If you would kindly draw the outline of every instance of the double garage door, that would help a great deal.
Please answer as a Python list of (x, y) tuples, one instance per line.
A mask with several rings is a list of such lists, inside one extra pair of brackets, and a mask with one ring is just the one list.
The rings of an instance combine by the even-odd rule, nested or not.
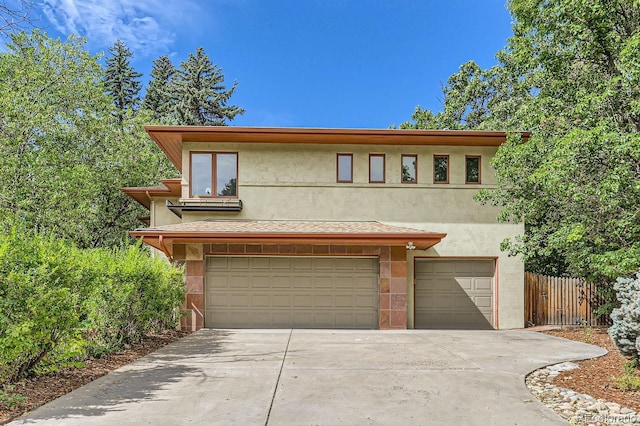
[(378, 328), (378, 258), (286, 257), (208, 257), (206, 264), (205, 326), (213, 328), (354, 328), (369, 329)]
[[(335, 328), (378, 329), (378, 258), (317, 257), (208, 257), (206, 275), (205, 326), (213, 328)], [(415, 259), (415, 329), (494, 329), (494, 290), (495, 261), (489, 260), (440, 259)]]
[(424, 329), (489, 329), (494, 328), (494, 288), (495, 262), (490, 260), (436, 259), (416, 259), (415, 266), (415, 328)]

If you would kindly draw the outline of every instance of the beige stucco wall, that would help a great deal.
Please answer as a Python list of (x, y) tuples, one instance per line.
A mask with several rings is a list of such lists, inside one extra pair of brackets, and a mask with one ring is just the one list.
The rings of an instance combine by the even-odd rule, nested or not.
[[(166, 207), (166, 202), (167, 198), (154, 198), (152, 202), (150, 208), (151, 220), (150, 227), (182, 223), (181, 219), (172, 212)], [(169, 198), (170, 202), (177, 203), (178, 200)]]
[[(448, 234), (438, 245), (427, 251), (408, 251), (408, 286), (413, 287), (413, 258), (417, 256), (464, 257), (494, 258), (497, 262), (497, 288), (498, 328), (523, 328), (524, 308), (523, 292), (524, 268), (520, 259), (509, 257), (498, 249), (502, 240), (524, 232), (523, 224), (502, 224), (495, 221), (500, 209), (490, 206), (483, 206), (472, 199), (480, 188), (493, 188), (496, 180), (489, 161), (498, 148), (492, 147), (403, 146), (383, 145), (325, 145), (185, 143), (183, 153), (183, 199), (189, 195), (189, 151), (239, 152), (238, 167), (238, 194), (244, 205), (242, 212), (182, 213), (185, 222), (210, 218), (225, 219), (375, 221)], [(385, 153), (386, 184), (368, 184), (369, 153)], [(338, 153), (353, 153), (353, 184), (336, 184), (336, 154)], [(418, 154), (418, 184), (401, 184), (401, 154)], [(433, 184), (433, 154), (448, 154), (450, 158), (450, 184)], [(481, 155), (481, 185), (464, 184), (465, 155)], [(152, 226), (179, 223), (179, 219), (164, 206), (165, 200), (154, 200), (152, 208)], [(411, 326), (412, 303), (410, 290), (409, 295), (409, 326)]]
[[(336, 153), (354, 153), (354, 166), (353, 183), (368, 183), (368, 168), (369, 154), (386, 154), (386, 184), (400, 183), (401, 175), (401, 154), (418, 154), (418, 181), (423, 184), (433, 184), (433, 154), (450, 154), (450, 185), (464, 185), (464, 169), (465, 155), (481, 155), (482, 178), (483, 184), (495, 184), (495, 179), (488, 161), (496, 152), (496, 147), (469, 147), (366, 145), (264, 144), (242, 144), (239, 156), (239, 172), (238, 181), (241, 186), (245, 185), (291, 183), (336, 184)], [(188, 185), (189, 173), (189, 150), (204, 151), (238, 152), (238, 145), (214, 143), (184, 143), (182, 160), (184, 183)], [(188, 191), (182, 195), (188, 197)]]

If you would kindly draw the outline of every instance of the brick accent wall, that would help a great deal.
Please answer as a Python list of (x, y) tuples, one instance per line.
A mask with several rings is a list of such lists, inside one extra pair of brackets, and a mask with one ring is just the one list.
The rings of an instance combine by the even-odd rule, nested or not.
[(407, 329), (407, 273), (406, 252), (405, 247), (341, 245), (291, 245), (249, 244), (188, 244), (174, 246), (174, 261), (185, 266), (185, 275), (187, 286), (186, 302), (181, 307), (188, 314), (181, 318), (180, 328), (184, 330), (194, 331), (204, 326), (204, 296), (205, 256), (210, 255), (299, 255), (352, 256), (363, 255), (376, 255), (379, 259), (379, 329)]

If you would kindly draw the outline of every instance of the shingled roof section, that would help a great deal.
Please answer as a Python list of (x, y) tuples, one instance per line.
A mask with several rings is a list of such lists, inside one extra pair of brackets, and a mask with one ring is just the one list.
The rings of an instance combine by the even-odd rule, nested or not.
[(167, 225), (144, 229), (145, 232), (154, 230), (170, 232), (213, 232), (217, 233), (225, 232), (260, 233), (298, 233), (321, 234), (339, 234), (343, 233), (352, 234), (397, 234), (415, 233), (424, 234), (434, 234), (430, 232), (412, 228), (388, 225), (375, 221), (354, 221), (348, 222), (326, 221), (262, 221), (240, 220), (204, 220), (179, 224)]

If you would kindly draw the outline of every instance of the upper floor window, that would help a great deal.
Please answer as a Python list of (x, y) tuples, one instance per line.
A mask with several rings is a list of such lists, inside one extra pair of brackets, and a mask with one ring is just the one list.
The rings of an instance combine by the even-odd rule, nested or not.
[(401, 157), (402, 167), (401, 183), (417, 183), (417, 155), (407, 155), (403, 154)]
[(434, 155), (434, 177), (433, 179), (434, 183), (442, 183), (444, 184), (449, 183), (449, 155)]
[(477, 184), (481, 183), (481, 168), (480, 170), (481, 162), (481, 156), (475, 156), (467, 155), (465, 158), (466, 167), (465, 168), (465, 182)]
[(238, 153), (196, 152), (191, 153), (190, 178), (190, 193), (191, 197), (237, 197), (237, 169)]
[(369, 183), (385, 183), (385, 154), (369, 154)]
[(337, 154), (337, 182), (348, 183), (353, 182), (353, 154)]

